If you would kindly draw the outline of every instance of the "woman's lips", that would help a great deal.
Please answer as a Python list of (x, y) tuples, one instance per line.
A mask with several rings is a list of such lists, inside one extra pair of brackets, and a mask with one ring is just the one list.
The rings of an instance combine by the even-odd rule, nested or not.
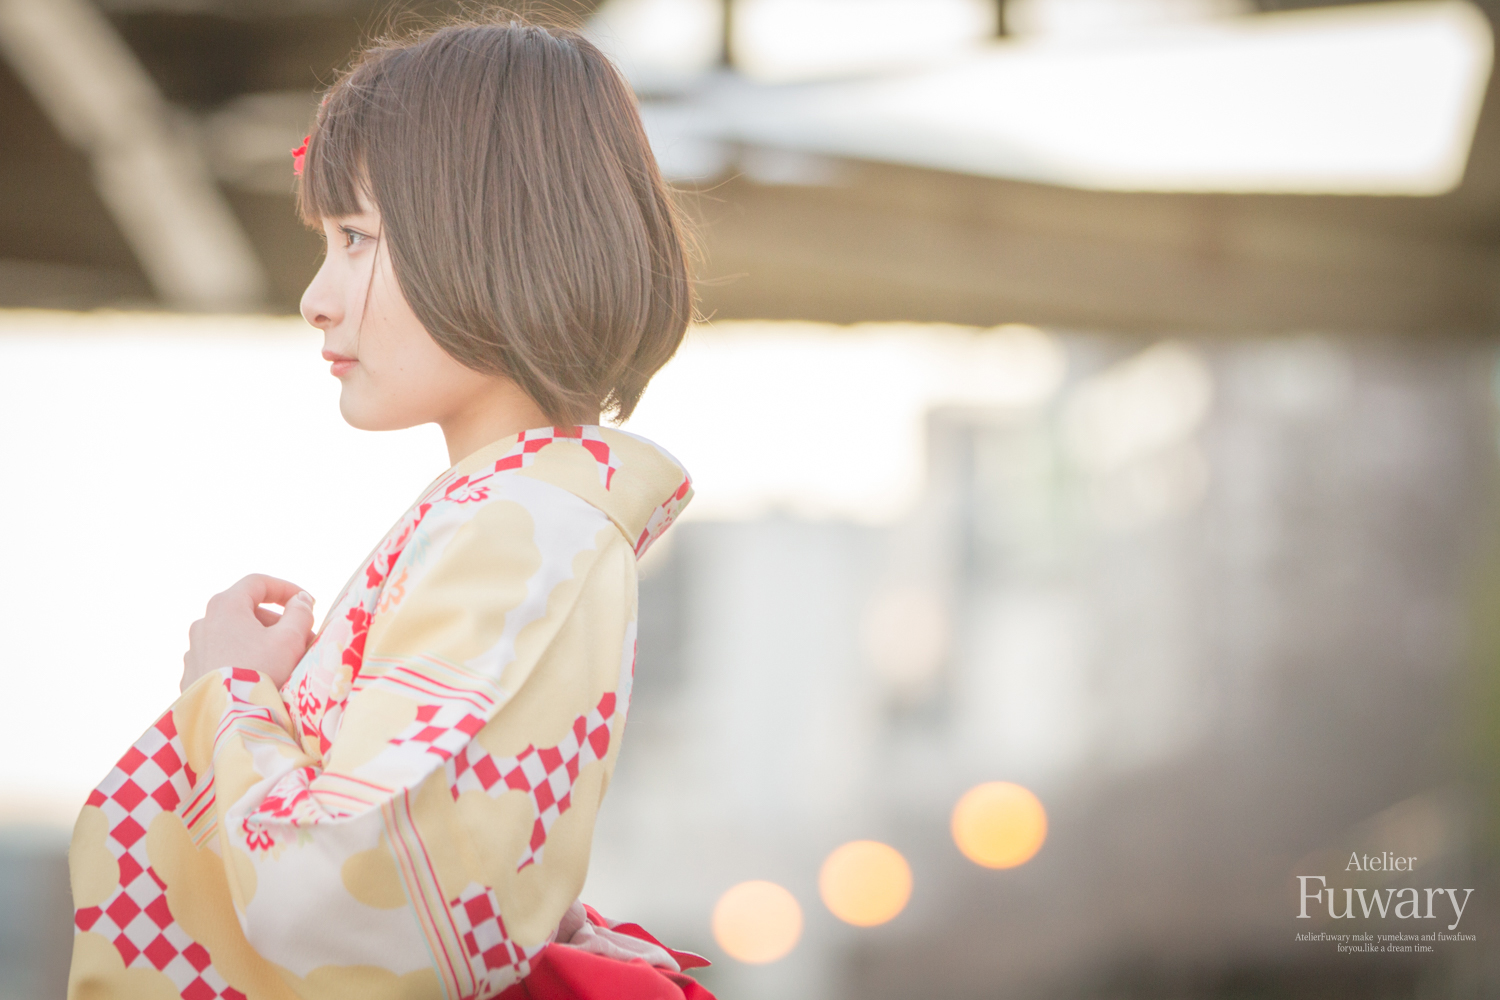
[(352, 370), (357, 363), (357, 359), (326, 350), (321, 353), (323, 358), (331, 362), (330, 371), (333, 376), (340, 377)]

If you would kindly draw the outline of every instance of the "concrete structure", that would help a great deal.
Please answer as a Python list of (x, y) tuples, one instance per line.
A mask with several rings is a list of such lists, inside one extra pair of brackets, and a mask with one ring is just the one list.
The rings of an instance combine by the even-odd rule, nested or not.
[[(1495, 323), (1496, 247), (1491, 235), (1500, 208), (1500, 80), (1491, 80), (1461, 186), (1438, 197), (1114, 192), (845, 158), (779, 147), (773, 133), (732, 144), (722, 173), (688, 189), (687, 206), (702, 223), (703, 312), (716, 317), (946, 320), (984, 325), (1013, 321), (1120, 330), (1210, 333), (1311, 329), (1480, 332)], [(108, 0), (109, 19), (167, 102), (200, 125), (192, 142), (219, 178), (242, 237), (256, 250), (273, 309), (292, 310), (319, 252), (316, 237), (303, 231), (292, 212), (286, 152), (299, 141), (311, 111), (309, 96), (340, 65), (373, 18), (373, 7), (354, 0), (224, 5), (202, 0)], [(50, 106), (21, 83), (44, 77), (0, 71), (0, 106), (6, 137), (0, 163), (9, 197), (0, 213), (0, 304), (69, 306), (198, 301), (172, 285), (137, 222), (90, 179), (99, 169), (59, 134)], [(671, 117), (692, 94), (655, 99), (647, 117)]]

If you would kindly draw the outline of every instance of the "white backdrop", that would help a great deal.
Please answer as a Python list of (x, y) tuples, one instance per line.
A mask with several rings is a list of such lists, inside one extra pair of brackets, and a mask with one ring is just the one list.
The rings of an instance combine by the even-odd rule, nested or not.
[(6, 524), (6, 571), (0, 574), (0, 683), (0, 800), (12, 812), (66, 817), (132, 741), (175, 698), (189, 623), (202, 614), (205, 600), (249, 571), (268, 572), (304, 585), (319, 600), (319, 617), (357, 563), (426, 483), (448, 465), (440, 434), (433, 426), (387, 435), (362, 434), (344, 425), (337, 412), (337, 386), (319, 357), (321, 337), (300, 321), (16, 313), (0, 317), (0, 523)]
[[(6, 526), (0, 609), (0, 818), (70, 822), (80, 802), (130, 743), (175, 697), (188, 628), (210, 596), (250, 571), (277, 575), (306, 587), (318, 601), (319, 620), (352, 571), (413, 499), (448, 463), (441, 433), (433, 426), (382, 435), (353, 431), (337, 414), (338, 386), (319, 357), (322, 338), (299, 320), (94, 313), (0, 312), (0, 523)], [(660, 442), (689, 467), (698, 490), (688, 517), (739, 520), (771, 512), (879, 523), (902, 515), (920, 494), (924, 462), (922, 420), (929, 407), (946, 403), (1030, 407), (1048, 400), (1063, 379), (1063, 352), (1050, 337), (1026, 327), (981, 336), (966, 328), (894, 326), (847, 330), (813, 324), (739, 323), (695, 331), (653, 385), (628, 429)]]

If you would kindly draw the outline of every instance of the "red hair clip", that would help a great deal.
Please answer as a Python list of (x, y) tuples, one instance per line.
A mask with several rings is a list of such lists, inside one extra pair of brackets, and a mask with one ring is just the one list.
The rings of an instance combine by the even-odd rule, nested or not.
[(294, 175), (301, 175), (303, 171), (304, 161), (310, 139), (310, 135), (304, 137), (303, 143), (297, 148), (292, 150), (291, 153), (293, 160), (293, 169)]

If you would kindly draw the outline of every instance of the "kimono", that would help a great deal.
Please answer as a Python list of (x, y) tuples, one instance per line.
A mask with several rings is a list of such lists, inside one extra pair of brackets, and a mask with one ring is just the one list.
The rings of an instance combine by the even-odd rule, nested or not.
[(353, 576), (284, 687), (233, 663), (198, 680), (129, 749), (83, 807), (69, 848), (76, 930), (68, 996), (82, 1000), (292, 1000), (296, 998), (561, 1000), (576, 997), (712, 999), (684, 970), (706, 961), (665, 947), (636, 925), (607, 920), (580, 903), (595, 817), (619, 753), (635, 665), (637, 560), (690, 501), (690, 478), (679, 464), (656, 445), (623, 431), (592, 426), (532, 429), (486, 446), (439, 477), (400, 519)]

